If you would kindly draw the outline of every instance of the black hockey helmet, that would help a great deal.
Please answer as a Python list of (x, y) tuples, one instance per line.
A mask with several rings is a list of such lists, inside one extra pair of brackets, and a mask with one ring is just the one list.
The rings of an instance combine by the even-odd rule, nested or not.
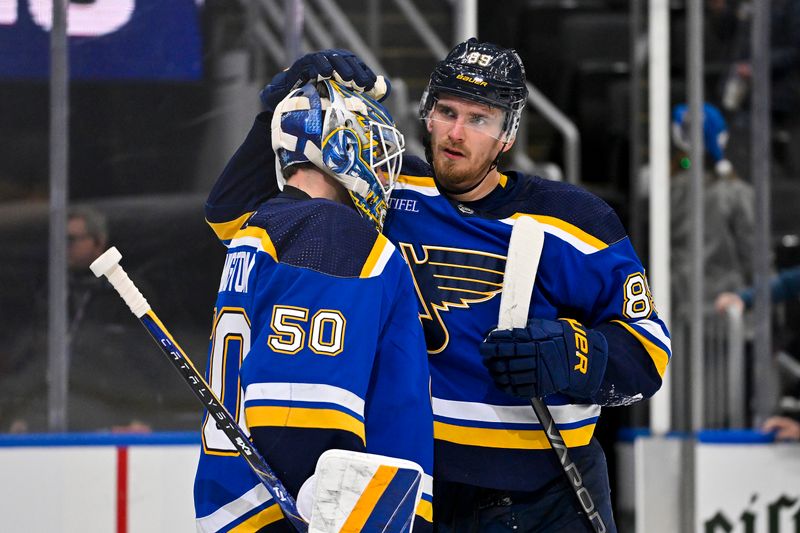
[(520, 116), (527, 99), (527, 89), (525, 81), (525, 70), (519, 55), (512, 49), (504, 48), (494, 44), (478, 42), (477, 38), (471, 38), (455, 46), (443, 61), (438, 63), (431, 76), (428, 86), (422, 96), (419, 113), (421, 119), (426, 119), (440, 93), (447, 93), (503, 109), (507, 111), (503, 131), (506, 139), (513, 139), (519, 125)]

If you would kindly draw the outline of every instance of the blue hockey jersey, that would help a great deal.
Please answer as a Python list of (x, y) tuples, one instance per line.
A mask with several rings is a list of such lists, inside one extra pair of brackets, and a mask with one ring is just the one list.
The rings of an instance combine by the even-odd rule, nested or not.
[[(252, 439), (291, 494), (295, 495), (304, 481), (313, 474), (318, 456), (327, 449), (338, 448), (392, 456), (414, 461), (426, 471), (415, 531), (430, 530), (431, 514), (433, 431), (427, 359), (409, 269), (393, 245), (352, 209), (327, 200), (302, 198), (300, 193), (271, 199), (245, 219), (231, 224), (211, 225), (228, 248), (216, 303), (207, 374), (208, 382)], [(202, 451), (194, 484), (198, 531), (292, 531), (269, 495), (208, 416), (202, 428)]]
[(542, 428), (528, 402), (505, 394), (496, 388), (482, 362), (477, 346), (497, 323), (506, 253), (514, 220), (523, 215), (533, 216), (543, 225), (545, 240), (528, 316), (545, 319), (572, 318), (605, 334), (609, 347), (608, 365), (598, 397), (577, 400), (556, 394), (545, 399), (575, 461), (583, 455), (600, 453), (590, 445), (601, 405), (626, 405), (650, 396), (658, 390), (671, 353), (669, 334), (655, 309), (643, 268), (614, 211), (599, 198), (578, 187), (512, 172), (502, 176), (500, 186), (486, 198), (467, 204), (452, 202), (438, 191), (427, 164), (416, 158), (409, 158), (390, 200), (385, 229), (387, 236), (399, 247), (412, 269), (429, 354), (432, 377), (436, 448), (436, 474), (439, 479), (498, 489), (532, 491), (562, 475)]
[[(430, 360), (435, 428), (436, 479), (505, 490), (533, 491), (564, 475), (528, 402), (497, 391), (481, 360), (477, 346), (497, 322), (507, 247), (514, 220), (522, 215), (534, 216), (544, 227), (546, 236), (529, 315), (544, 319), (571, 318), (603, 333), (610, 349), (607, 367), (598, 397), (579, 400), (556, 394), (546, 399), (576, 463), (603, 454), (592, 435), (602, 406), (627, 405), (653, 395), (660, 387), (671, 353), (669, 332), (655, 309), (644, 270), (615, 212), (599, 198), (581, 188), (513, 172), (503, 176), (500, 185), (486, 198), (464, 205), (450, 200), (438, 191), (428, 164), (416, 157), (406, 157), (400, 182), (391, 196), (384, 232), (401, 251), (411, 267)], [(278, 188), (269, 174), (272, 164), (266, 117), (261, 115), (215, 185), (205, 206), (208, 219), (221, 222), (247, 216), (256, 202), (275, 194)]]

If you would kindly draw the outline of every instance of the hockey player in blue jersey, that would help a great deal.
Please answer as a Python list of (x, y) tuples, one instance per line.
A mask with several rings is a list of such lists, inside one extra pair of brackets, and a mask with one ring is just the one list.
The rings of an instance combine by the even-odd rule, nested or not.
[[(386, 209), (386, 199), (402, 163), (403, 139), (386, 111), (376, 101), (330, 80), (299, 86), (276, 107), (270, 131), (280, 175), (272, 178), (286, 181), (281, 193), (258, 206), (252, 213), (225, 224), (213, 223), (226, 215), (225, 206), (208, 206), (208, 221), (228, 249), (215, 308), (207, 376), (209, 384), (246, 430), (289, 492), (295, 496), (314, 472), (318, 457), (328, 449), (343, 449), (405, 459), (420, 465), (425, 473), (413, 531), (431, 531), (433, 430), (428, 367), (423, 334), (417, 316), (414, 288), (407, 265), (393, 244), (380, 233)], [(275, 502), (208, 416), (202, 426), (202, 449), (194, 487), (197, 531), (294, 531), (284, 520)]]
[[(671, 353), (669, 333), (657, 314), (642, 266), (615, 212), (600, 199), (579, 187), (497, 168), (498, 158), (512, 146), (527, 95), (523, 63), (514, 51), (472, 39), (458, 44), (434, 70), (420, 107), (427, 161), (405, 156), (402, 173), (390, 201), (384, 232), (397, 245), (411, 267), (431, 365), (436, 475), (434, 519), (438, 531), (580, 532), (592, 530), (528, 401), (533, 396), (545, 399), (608, 531), (615, 531), (605, 456), (593, 434), (602, 406), (627, 405), (649, 397), (659, 389)], [(248, 137), (221, 176), (208, 202), (209, 209), (225, 205), (228, 220), (253, 210), (248, 195), (271, 196), (277, 188), (265, 171), (270, 165), (267, 123), (275, 102), (295, 82), (306, 76), (338, 76), (368, 90), (376, 78), (351, 52), (330, 50), (304, 56), (261, 92), (266, 111), (258, 116)], [(510, 231), (519, 216), (533, 216), (545, 229), (545, 241), (531, 302), (532, 314), (527, 329), (495, 331)]]

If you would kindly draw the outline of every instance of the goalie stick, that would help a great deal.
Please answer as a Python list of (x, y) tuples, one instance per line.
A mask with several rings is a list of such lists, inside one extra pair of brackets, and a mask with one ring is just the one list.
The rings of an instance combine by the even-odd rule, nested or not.
[[(540, 224), (532, 217), (524, 216), (517, 218), (513, 226), (507, 254), (498, 321), (498, 329), (526, 328), (530, 302), (544, 242), (544, 232)], [(535, 397), (530, 400), (533, 409), (543, 428), (550, 445), (556, 453), (563, 470), (592, 528), (598, 533), (605, 533), (607, 529), (587, 488), (583, 486), (583, 479), (577, 467), (570, 457), (565, 443), (544, 400)]]
[(111, 247), (90, 265), (92, 271), (98, 278), (104, 275), (126, 303), (132, 312), (141, 322), (169, 360), (205, 407), (218, 426), (245, 460), (280, 508), (284, 516), (299, 533), (306, 533), (309, 526), (299, 513), (294, 499), (262, 456), (252, 444), (246, 434), (213, 392), (206, 381), (151, 308), (147, 301), (119, 264), (122, 255), (115, 247)]

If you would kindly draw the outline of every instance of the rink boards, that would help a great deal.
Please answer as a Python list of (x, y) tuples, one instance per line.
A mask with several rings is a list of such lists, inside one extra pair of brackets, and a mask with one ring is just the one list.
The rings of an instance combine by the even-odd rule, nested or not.
[(192, 493), (194, 476), (199, 452), (199, 435), (194, 433), (160, 433), (148, 435), (75, 435), (0, 436), (0, 531), (79, 533), (156, 533), (160, 532), (191, 533), (195, 531)]
[[(198, 433), (157, 433), (137, 435), (72, 435), (0, 436), (0, 531), (83, 533), (190, 533), (195, 531), (192, 489), (199, 448)], [(617, 445), (617, 520), (621, 533), (638, 531), (674, 533), (693, 529), (697, 532), (788, 533), (800, 530), (800, 444), (776, 444), (738, 438), (731, 439), (707, 434), (697, 441), (681, 437), (657, 438), (642, 436)]]
[(698, 533), (794, 533), (800, 530), (800, 443), (774, 443), (761, 433), (748, 431), (703, 431), (694, 440), (681, 435), (662, 437), (640, 436), (617, 444), (617, 519), (629, 528), (620, 528), (620, 532), (645, 531), (649, 533), (673, 533), (683, 531), (694, 531)]

